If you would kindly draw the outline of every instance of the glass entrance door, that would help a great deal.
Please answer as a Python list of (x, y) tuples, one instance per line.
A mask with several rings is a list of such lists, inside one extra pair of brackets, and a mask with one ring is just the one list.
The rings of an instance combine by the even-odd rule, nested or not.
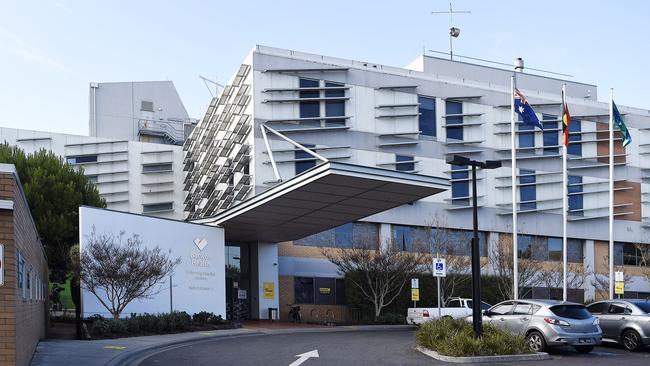
[(226, 243), (225, 252), (226, 292), (226, 315), (227, 319), (245, 320), (250, 318), (250, 300), (251, 296), (250, 287), (250, 270), (249, 249), (247, 244), (238, 244)]

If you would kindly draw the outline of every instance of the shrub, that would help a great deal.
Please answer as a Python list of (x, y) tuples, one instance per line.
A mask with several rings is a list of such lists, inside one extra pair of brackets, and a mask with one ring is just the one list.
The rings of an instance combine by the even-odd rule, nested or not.
[(171, 312), (173, 313), (153, 314), (145, 313), (141, 315), (133, 313), (128, 318), (118, 319), (105, 319), (99, 315), (95, 315), (87, 319), (91, 325), (92, 323), (91, 332), (94, 337), (100, 338), (115, 337), (145, 334), (158, 334), (171, 333), (190, 330), (193, 325), (205, 326), (230, 324), (219, 315), (207, 312), (201, 312), (191, 316), (185, 312)]
[(381, 324), (406, 324), (406, 317), (405, 315), (390, 313), (380, 315), (375, 322)]
[(525, 354), (532, 353), (523, 336), (512, 334), (488, 324), (484, 324), (482, 336), (478, 339), (474, 338), (472, 324), (464, 320), (458, 319), (443, 318), (424, 323), (416, 333), (416, 341), (418, 345), (431, 349), (443, 355), (460, 357), (461, 356), (479, 356)]

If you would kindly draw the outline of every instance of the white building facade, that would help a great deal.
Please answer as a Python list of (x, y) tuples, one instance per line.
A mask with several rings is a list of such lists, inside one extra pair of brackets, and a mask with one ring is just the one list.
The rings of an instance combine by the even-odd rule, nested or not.
[[(421, 56), (404, 69), (262, 46), (257, 46), (244, 60), (219, 97), (213, 99), (205, 115), (185, 144), (185, 211), (189, 219), (206, 219), (321, 163), (319, 159), (272, 133), (271, 129), (308, 148), (328, 160), (434, 176), (448, 176), (451, 190), (310, 237), (278, 245), (279, 281), (281, 303), (301, 302), (306, 305), (318, 305), (318, 281), (331, 283), (339, 276), (333, 265), (317, 253), (320, 246), (348, 247), (358, 231), (374, 233), (379, 241), (391, 240), (409, 245), (422, 227), (431, 226), (434, 221), (443, 220), (445, 228), (463, 233), (471, 229), (471, 218), (469, 170), (448, 165), (445, 159), (454, 153), (481, 160), (502, 160), (503, 168), (478, 172), (479, 216), (483, 256), (508, 239), (512, 229), (510, 156), (510, 71), (425, 56)], [(560, 95), (563, 83), (567, 85), (568, 104), (573, 118), (570, 128), (569, 165), (569, 262), (596, 273), (582, 285), (569, 292), (574, 300), (599, 298), (596, 276), (606, 276), (608, 193), (607, 135), (608, 103), (598, 101), (598, 86), (523, 73), (518, 75), (518, 86), (527, 96), (545, 127), (544, 132), (519, 124), (516, 135), (518, 176), (517, 197), (520, 257), (556, 264), (562, 257), (562, 185)], [(646, 265), (634, 245), (650, 243), (648, 163), (644, 157), (650, 152), (649, 111), (623, 106), (624, 100), (618, 102), (634, 142), (624, 150), (617, 138), (615, 154), (615, 265), (633, 278), (626, 285), (626, 296), (649, 296), (650, 287), (644, 276)], [(538, 286), (524, 290), (530, 297), (554, 297), (558, 289)], [(339, 304), (338, 298), (327, 299), (325, 304)]]

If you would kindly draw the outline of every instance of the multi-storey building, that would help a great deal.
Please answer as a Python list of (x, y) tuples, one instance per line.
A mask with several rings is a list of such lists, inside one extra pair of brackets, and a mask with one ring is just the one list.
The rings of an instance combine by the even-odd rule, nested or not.
[[(319, 158), (289, 142), (293, 140), (328, 160), (435, 176), (448, 176), (451, 190), (298, 241), (278, 243), (280, 304), (300, 302), (308, 312), (310, 306), (343, 304), (337, 269), (322, 256), (319, 247), (349, 247), (358, 233), (373, 234), (379, 242), (386, 240), (402, 243), (406, 251), (421, 228), (437, 224), (461, 232), (472, 229), (469, 170), (447, 164), (445, 159), (455, 153), (477, 159), (501, 159), (503, 168), (478, 171), (478, 204), (483, 256), (487, 256), (512, 236), (511, 168), (510, 163), (510, 83), (512, 71), (422, 55), (404, 68), (323, 56), (257, 45), (245, 59), (219, 97), (215, 98), (185, 145), (185, 210), (189, 218), (209, 223), (212, 216), (318, 165)], [(593, 283), (607, 274), (608, 232), (608, 103), (598, 100), (598, 86), (519, 72), (517, 85), (526, 95), (545, 126), (543, 131), (516, 124), (517, 164), (518, 256), (553, 263), (562, 259), (562, 173), (560, 103), (562, 85), (566, 83), (568, 104), (572, 115), (568, 164), (569, 185), (568, 260), (593, 273), (582, 286), (570, 292), (572, 299), (592, 299), (600, 295)], [(618, 102), (634, 141), (625, 150), (617, 139), (615, 154), (615, 264), (633, 279), (626, 284), (626, 296), (648, 296), (650, 287), (644, 276), (647, 265), (635, 244), (650, 244), (648, 164), (644, 158), (650, 151), (650, 111), (623, 106)], [(238, 261), (247, 261), (248, 243), (230, 243), (228, 247)], [(543, 297), (554, 296), (556, 288), (537, 286), (524, 292), (528, 296)], [(334, 289), (326, 294), (318, 293), (321, 286)]]
[(183, 154), (181, 145), (197, 121), (190, 118), (171, 80), (145, 82), (91, 83), (89, 93), (90, 109), (89, 124), (90, 136), (76, 135), (8, 128), (0, 128), (0, 142), (5, 142), (19, 147), (28, 153), (46, 149), (64, 158), (68, 163), (84, 169), (84, 173), (97, 187), (101, 196), (106, 200), (109, 209), (183, 220), (183, 202), (184, 198), (182, 164)]

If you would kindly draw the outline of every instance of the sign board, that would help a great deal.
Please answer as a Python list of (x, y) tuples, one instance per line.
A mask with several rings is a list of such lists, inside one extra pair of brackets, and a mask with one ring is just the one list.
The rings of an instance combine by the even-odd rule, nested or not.
[(433, 276), (436, 277), (446, 277), (446, 263), (445, 259), (439, 258), (434, 258), (433, 261)]
[(615, 294), (620, 294), (620, 295), (624, 294), (624, 290), (625, 286), (624, 287), (624, 282), (620, 281), (616, 281), (618, 282), (615, 282)]
[(412, 278), (411, 281), (411, 288), (414, 289), (418, 289), (419, 287), (419, 279), (417, 278)]
[(275, 290), (274, 283), (272, 282), (264, 282), (263, 285), (263, 295), (264, 299), (274, 299), (275, 297)]
[(245, 290), (239, 289), (237, 293), (238, 295), (238, 299), (241, 300), (246, 300), (247, 298), (247, 291)]
[(330, 294), (331, 292), (331, 288), (326, 287), (323, 287), (319, 288), (319, 293), (324, 294)]
[(0, 246), (0, 286), (4, 285), (4, 247), (1, 243)]
[(418, 288), (414, 288), (412, 289), (411, 290), (411, 300), (414, 301), (419, 301), (420, 299), (419, 294), (419, 290)]
[(624, 282), (624, 272), (618, 271), (616, 272), (615, 273), (615, 281), (618, 282)]

